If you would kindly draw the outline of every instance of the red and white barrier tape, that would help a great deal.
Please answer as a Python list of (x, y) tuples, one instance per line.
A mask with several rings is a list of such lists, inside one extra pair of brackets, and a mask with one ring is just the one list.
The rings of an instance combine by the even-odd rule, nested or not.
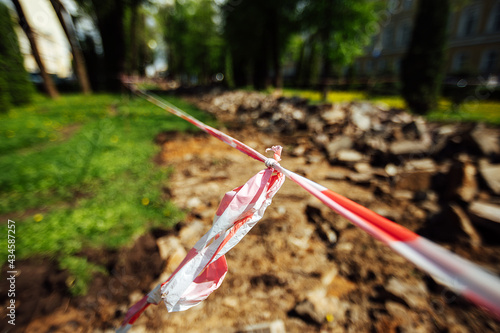
[[(375, 238), (387, 245), (392, 249), (454, 291), (461, 294), (477, 305), (485, 309), (500, 319), (500, 279), (477, 265), (458, 256), (438, 245), (352, 201), (310, 180), (284, 168), (275, 160), (267, 158), (252, 148), (226, 134), (207, 125), (194, 118), (168, 103), (164, 102), (141, 90), (131, 86), (132, 91), (144, 97), (149, 101), (169, 112), (188, 121), (204, 131), (255, 159), (265, 163), (269, 167), (288, 177), (332, 209)], [(123, 323), (122, 329), (133, 323), (149, 304), (159, 302), (159, 289), (158, 287), (130, 309)], [(170, 308), (166, 300), (168, 311), (182, 311), (174, 305)], [(189, 261), (190, 253), (178, 269)]]
[[(127, 313), (122, 325), (116, 332), (125, 333), (150, 304), (158, 304), (163, 299), (169, 312), (184, 311), (198, 304), (205, 299), (220, 286), (227, 272), (227, 263), (224, 255), (238, 243), (257, 223), (262, 217), (266, 209), (271, 203), (272, 198), (281, 187), (285, 179), (285, 175), (270, 168), (268, 168), (258, 173), (242, 186), (226, 193), (221, 202), (214, 217), (212, 228), (197, 242), (166, 282), (159, 285), (132, 307)], [(275, 159), (279, 159), (282, 147), (272, 147), (275, 152)]]

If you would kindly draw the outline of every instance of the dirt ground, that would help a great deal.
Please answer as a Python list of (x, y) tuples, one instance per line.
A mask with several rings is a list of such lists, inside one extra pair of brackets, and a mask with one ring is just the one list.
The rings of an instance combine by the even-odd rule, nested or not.
[[(130, 332), (283, 332), (362, 332), (500, 332), (500, 323), (472, 304), (436, 283), (432, 278), (327, 208), (291, 181), (287, 180), (258, 224), (227, 256), (229, 271), (221, 287), (198, 306), (183, 312), (169, 314), (163, 304), (149, 307)], [(18, 326), (13, 331), (4, 326), (0, 332), (113, 332), (129, 307), (157, 284), (165, 280), (180, 261), (183, 255), (210, 227), (213, 215), (224, 193), (243, 184), (265, 166), (205, 134), (163, 133), (156, 138), (162, 149), (156, 160), (162, 167), (171, 166), (174, 170), (164, 194), (188, 212), (186, 219), (173, 230), (156, 230), (138, 239), (132, 248), (111, 252), (89, 250), (84, 253), (92, 261), (108, 267), (110, 276), (96, 276), (88, 296), (71, 299), (64, 288), (65, 274), (42, 259), (32, 259), (23, 263), (31, 274), (23, 274), (18, 278), (19, 300)], [(250, 129), (236, 132), (223, 130), (260, 151), (277, 144), (284, 145), (282, 165), (374, 210), (398, 217), (398, 222), (416, 231), (426, 219), (417, 206), (396, 202), (366, 186), (356, 186), (345, 180), (337, 180), (331, 175), (344, 170), (330, 165), (319, 151), (311, 151), (307, 158), (290, 156), (290, 144), (307, 138), (296, 137), (273, 137)], [(499, 274), (500, 247), (490, 245), (475, 250), (463, 244), (443, 244), (459, 254)], [(26, 275), (39, 277), (33, 283)]]

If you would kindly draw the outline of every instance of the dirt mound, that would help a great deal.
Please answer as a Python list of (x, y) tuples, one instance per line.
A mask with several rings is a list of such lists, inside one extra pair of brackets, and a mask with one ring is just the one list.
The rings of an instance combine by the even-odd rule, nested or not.
[[(106, 268), (108, 274), (95, 274), (87, 295), (83, 297), (71, 297), (68, 286), (71, 280), (68, 272), (59, 269), (54, 262), (46, 258), (32, 258), (25, 260), (18, 260), (16, 264), (18, 275), (16, 279), (16, 324), (14, 328), (6, 323), (1, 332), (89, 332), (98, 329), (109, 329), (114, 327), (116, 321), (120, 320), (126, 310), (124, 305), (128, 302), (131, 291), (136, 291), (144, 293), (149, 291), (149, 285), (163, 272), (163, 262), (159, 255), (155, 237), (150, 233), (138, 238), (132, 247), (116, 251), (87, 249), (81, 255), (87, 257), (89, 261), (101, 265)], [(4, 306), (8, 302), (7, 295), (2, 293), (0, 301)], [(1, 290), (7, 290), (7, 280), (1, 280)], [(1, 313), (4, 318), (6, 313)]]
[[(17, 262), (16, 266), (18, 274), (16, 281), (16, 328), (20, 328), (28, 324), (33, 318), (45, 316), (51, 314), (67, 300), (69, 295), (67, 291), (66, 282), (68, 277), (68, 273), (59, 269), (55, 263), (45, 258), (34, 258)], [(6, 313), (5, 309), (8, 301), (6, 292), (2, 292), (1, 296), (2, 312), (3, 319)], [(9, 290), (9, 283), (5, 278), (0, 283), (0, 287), (2, 291)], [(8, 270), (4, 266), (4, 271)]]

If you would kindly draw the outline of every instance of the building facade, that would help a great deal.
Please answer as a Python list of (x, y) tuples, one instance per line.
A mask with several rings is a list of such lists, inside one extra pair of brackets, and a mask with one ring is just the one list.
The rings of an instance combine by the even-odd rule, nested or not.
[[(469, 0), (464, 5), (453, 8), (449, 21), (449, 37), (446, 70), (447, 76), (467, 74), (468, 75), (480, 76), (486, 80), (498, 80), (500, 73), (500, 0)], [(417, 12), (418, 0), (389, 0), (385, 12), (380, 14), (381, 19), (371, 43), (365, 50), (365, 55), (356, 60), (355, 67), (359, 77), (380, 77), (390, 80), (397, 79), (399, 73), (401, 61), (411, 40), (414, 18)]]
[[(49, 0), (20, 0), (21, 4), (23, 8), (28, 21), (35, 35), (37, 41), (37, 45), (47, 71), (50, 74), (54, 74), (61, 78), (66, 78), (72, 75), (72, 68), (70, 47), (63, 30)], [(19, 26), (15, 28), (18, 36), (21, 51), (24, 57), (25, 68), (31, 73), (37, 73), (39, 70), (36, 62), (33, 56), (29, 42), (25, 34)]]

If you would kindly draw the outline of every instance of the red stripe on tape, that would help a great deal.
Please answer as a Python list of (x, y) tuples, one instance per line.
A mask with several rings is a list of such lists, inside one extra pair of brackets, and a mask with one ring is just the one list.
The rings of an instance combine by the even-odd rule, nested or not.
[(322, 193), (339, 204), (381, 229), (387, 233), (391, 241), (400, 241), (404, 242), (411, 241), (419, 237), (418, 235), (396, 223), (391, 221), (360, 205), (330, 190), (324, 190)]

